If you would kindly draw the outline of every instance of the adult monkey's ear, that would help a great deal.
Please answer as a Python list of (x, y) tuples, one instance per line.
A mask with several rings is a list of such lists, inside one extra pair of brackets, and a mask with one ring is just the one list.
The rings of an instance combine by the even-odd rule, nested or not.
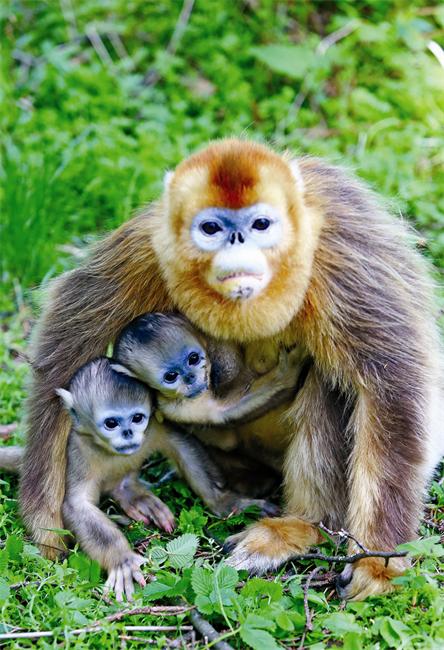
[(165, 173), (163, 181), (164, 190), (166, 191), (169, 189), (174, 173), (175, 172), (170, 170)]
[(74, 402), (73, 397), (71, 392), (65, 389), (61, 388), (59, 388), (55, 389), (55, 391), (58, 396), (61, 397), (63, 403), (66, 410), (71, 411), (72, 411)]

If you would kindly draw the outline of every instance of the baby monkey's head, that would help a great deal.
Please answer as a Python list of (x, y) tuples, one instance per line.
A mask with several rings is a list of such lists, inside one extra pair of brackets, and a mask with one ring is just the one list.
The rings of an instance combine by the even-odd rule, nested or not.
[(139, 450), (143, 442), (151, 412), (151, 396), (148, 387), (136, 379), (114, 369), (111, 361), (103, 356), (93, 360), (81, 367), (71, 379), (68, 390), (62, 388), (55, 390), (61, 398), (72, 419), (74, 430), (80, 435), (91, 437), (96, 445), (111, 453), (132, 454)]
[(135, 376), (168, 398), (194, 398), (208, 388), (208, 380), (210, 368), (204, 341), (197, 331), (185, 317), (175, 313), (151, 313), (135, 318), (121, 333), (115, 343), (114, 354), (116, 359), (130, 369)]

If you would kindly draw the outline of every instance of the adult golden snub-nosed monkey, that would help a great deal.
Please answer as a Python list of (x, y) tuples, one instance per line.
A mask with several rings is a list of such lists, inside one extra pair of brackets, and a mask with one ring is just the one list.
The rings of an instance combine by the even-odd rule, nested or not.
[[(442, 357), (425, 264), (411, 245), (404, 224), (390, 216), (368, 189), (336, 168), (312, 158), (293, 159), (251, 141), (232, 139), (216, 142), (182, 162), (168, 178), (162, 198), (101, 242), (82, 267), (55, 280), (35, 337), (32, 353), (34, 380), (28, 404), (28, 440), (21, 491), (22, 514), (36, 541), (51, 545), (55, 537), (45, 529), (61, 526), (65, 453), (69, 422), (53, 394), (56, 387), (64, 384), (77, 367), (102, 351), (137, 314), (178, 309), (205, 333), (246, 346), (252, 345), (301, 346), (315, 362), (305, 383), (286, 413), (292, 435), (286, 451), (285, 472), (286, 514), (284, 518), (260, 521), (234, 541), (230, 562), (256, 571), (273, 568), (317, 540), (315, 521), (338, 521), (367, 547), (385, 550), (416, 536), (425, 490), (439, 456), (442, 437)], [(357, 562), (349, 585), (342, 585), (348, 598), (391, 590), (390, 576), (403, 570), (402, 560), (391, 560), (387, 571), (382, 561), (373, 559)]]

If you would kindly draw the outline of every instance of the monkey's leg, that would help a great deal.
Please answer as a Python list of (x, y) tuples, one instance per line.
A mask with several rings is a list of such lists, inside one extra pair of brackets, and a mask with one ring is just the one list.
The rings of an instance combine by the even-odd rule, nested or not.
[(274, 519), (263, 519), (239, 534), (228, 538), (226, 547), (231, 553), (228, 562), (237, 568), (245, 569), (258, 573), (275, 569), (293, 556), (307, 551), (308, 547), (323, 540), (315, 524), (321, 520), (335, 526), (343, 519), (346, 506), (344, 435), (344, 428), (341, 417), (344, 407), (343, 400), (324, 385), (316, 369), (312, 368), (287, 416), (294, 424), (295, 432), (286, 454), (284, 477), (286, 516)]
[(207, 451), (194, 436), (167, 428), (164, 424), (153, 422), (149, 434), (152, 438), (152, 449), (160, 452), (173, 462), (181, 475), (187, 482), (193, 490), (217, 516), (225, 516), (231, 512), (244, 510), (251, 506), (257, 506), (265, 514), (273, 515), (278, 511), (277, 507), (263, 499), (253, 499), (245, 498), (226, 488), (226, 480), (222, 472), (212, 460)]
[(63, 513), (65, 524), (75, 535), (84, 551), (92, 558), (98, 561), (101, 566), (107, 570), (109, 576), (104, 588), (115, 590), (116, 601), (122, 601), (124, 595), (130, 601), (134, 592), (133, 580), (143, 586), (145, 585), (145, 579), (139, 567), (146, 559), (132, 551), (127, 540), (114, 523), (109, 520), (103, 512), (86, 498), (84, 491), (79, 489), (67, 497), (63, 504)]
[(148, 525), (152, 522), (157, 526), (170, 533), (174, 530), (175, 526), (174, 516), (166, 504), (153, 494), (139, 481), (136, 473), (131, 473), (124, 478), (111, 494), (116, 500), (128, 516), (137, 521), (141, 521)]
[[(385, 403), (366, 392), (360, 394), (349, 426), (355, 439), (349, 466), (349, 485), (350, 497), (346, 528), (366, 549), (392, 551), (398, 544), (412, 539), (416, 536), (428, 474), (424, 466), (427, 461), (426, 455), (427, 433), (423, 430), (422, 403), (423, 398), (418, 382), (416, 395), (396, 394), (396, 388), (392, 386), (390, 402)], [(380, 558), (366, 558), (353, 565), (353, 571), (344, 571), (338, 582), (339, 592), (344, 598), (359, 600), (371, 595), (385, 593), (395, 589), (390, 579), (403, 573), (409, 563), (403, 558), (391, 558), (386, 566), (385, 560)], [(357, 546), (351, 541), (350, 552), (356, 552)], [(406, 387), (400, 389), (404, 394)]]

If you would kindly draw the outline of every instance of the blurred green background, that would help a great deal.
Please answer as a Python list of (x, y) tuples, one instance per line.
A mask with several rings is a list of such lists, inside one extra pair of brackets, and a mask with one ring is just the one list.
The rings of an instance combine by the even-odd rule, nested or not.
[(444, 6), (441, 1), (375, 0), (369, 2), (269, 0), (201, 0), (178, 2), (163, 0), (3, 0), (0, 6), (2, 43), (0, 95), (1, 159), (0, 169), (1, 267), (5, 298), (34, 285), (76, 262), (87, 240), (127, 219), (136, 207), (159, 195), (164, 171), (213, 137), (243, 134), (300, 152), (315, 154), (346, 165), (392, 201), (392, 207), (414, 223), (419, 232), (419, 244), (432, 256), (437, 266), (444, 269), (444, 69), (430, 49), (431, 42), (444, 44)]

